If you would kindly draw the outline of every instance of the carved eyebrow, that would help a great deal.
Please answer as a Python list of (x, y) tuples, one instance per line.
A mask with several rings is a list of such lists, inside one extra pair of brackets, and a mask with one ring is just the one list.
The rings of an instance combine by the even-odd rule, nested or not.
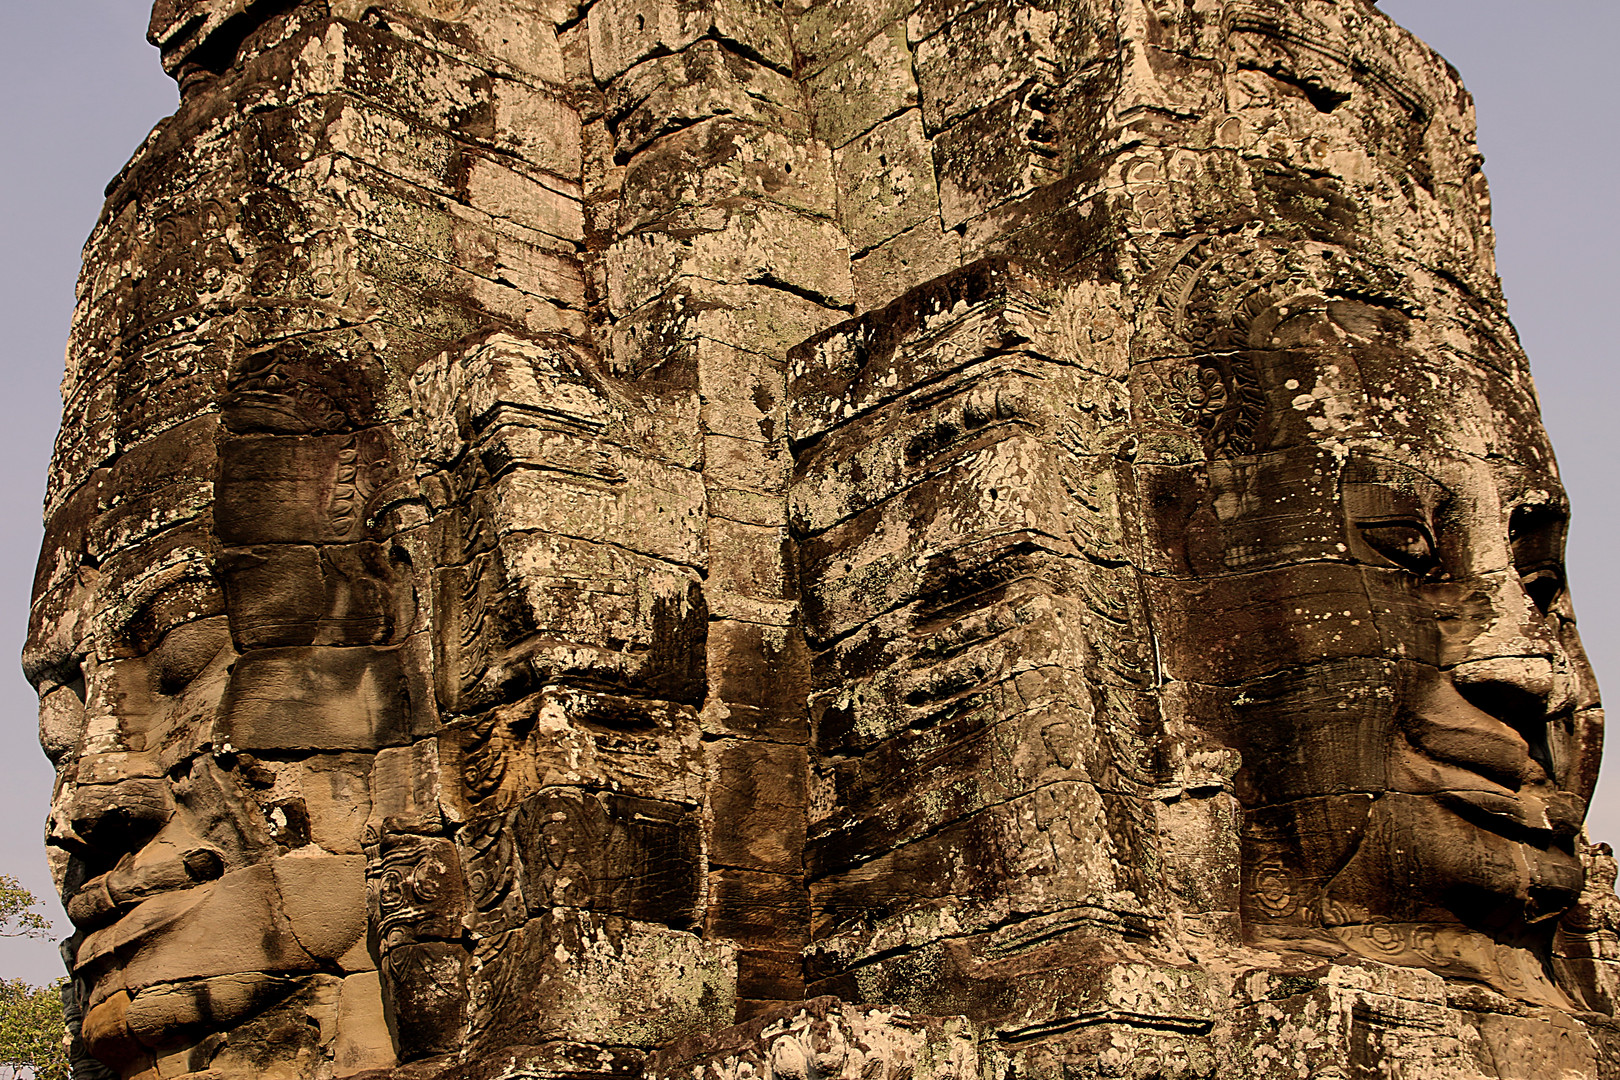
[(1511, 502), (1510, 516), (1514, 525), (1524, 520), (1538, 526), (1547, 522), (1567, 522), (1570, 515), (1569, 500), (1563, 491), (1541, 489), (1530, 493), (1528, 497)]
[(1350, 488), (1381, 489), (1406, 494), (1431, 510), (1440, 507), (1454, 499), (1455, 494), (1450, 487), (1434, 476), (1409, 464), (1362, 453), (1354, 453), (1341, 469), (1339, 481), (1341, 492), (1348, 494)]
[(119, 604), (105, 612), (115, 651), (132, 656), (143, 655), (155, 648), (169, 632), (179, 626), (207, 618), (226, 614), (225, 596), (221, 585), (204, 568), (184, 566), (148, 577), (136, 585), (132, 601)]

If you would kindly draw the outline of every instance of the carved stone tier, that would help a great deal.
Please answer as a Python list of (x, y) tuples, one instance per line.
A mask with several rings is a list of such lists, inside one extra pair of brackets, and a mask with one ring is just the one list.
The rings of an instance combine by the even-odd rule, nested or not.
[(1603, 717), (1562, 574), (1566, 502), (1499, 285), (1470, 99), (1446, 63), (1362, 0), (160, 0), (150, 30), (183, 97), (111, 186), (80, 280), (25, 666), (41, 697), (41, 743), (59, 770), (48, 843), (75, 934), (67, 945), (80, 1079), (905, 1080), (1619, 1077), (1620, 913), (1612, 854), (1584, 834)]

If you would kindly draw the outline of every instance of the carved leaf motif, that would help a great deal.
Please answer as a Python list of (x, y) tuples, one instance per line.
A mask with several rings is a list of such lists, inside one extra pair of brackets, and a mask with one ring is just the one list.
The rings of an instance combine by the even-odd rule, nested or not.
[(498, 907), (510, 893), (516, 880), (516, 851), (507, 819), (501, 816), (481, 819), (467, 824), (461, 835), (466, 847), (467, 878), (474, 908), (481, 912), (489, 912)]
[(462, 769), (462, 780), (470, 797), (476, 801), (487, 798), (498, 789), (507, 772), (508, 762), (508, 741), (504, 728), (497, 719), (491, 718), (475, 732), (466, 749)]

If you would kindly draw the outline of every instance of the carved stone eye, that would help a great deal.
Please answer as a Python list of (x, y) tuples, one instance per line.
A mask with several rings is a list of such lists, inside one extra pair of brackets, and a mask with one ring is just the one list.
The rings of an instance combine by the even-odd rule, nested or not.
[(1374, 551), (1398, 567), (1419, 575), (1428, 575), (1438, 564), (1435, 543), (1427, 527), (1416, 519), (1401, 519), (1357, 522), (1363, 538)]
[(1527, 570), (1521, 570), (1521, 584), (1534, 605), (1543, 614), (1548, 614), (1565, 591), (1566, 585), (1562, 567), (1555, 565), (1545, 565)]
[(170, 630), (149, 656), (148, 663), (159, 693), (171, 696), (181, 694), (230, 643), (229, 632), (223, 619), (213, 618), (185, 624)]
[(1566, 585), (1562, 556), (1567, 520), (1562, 512), (1555, 508), (1546, 506), (1523, 506), (1513, 512), (1510, 527), (1510, 538), (1514, 563), (1524, 590), (1539, 612), (1547, 615), (1564, 594)]

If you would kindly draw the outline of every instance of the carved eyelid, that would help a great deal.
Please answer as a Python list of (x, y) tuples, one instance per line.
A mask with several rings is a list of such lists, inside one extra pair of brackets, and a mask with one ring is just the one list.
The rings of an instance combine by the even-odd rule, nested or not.
[(1356, 525), (1362, 528), (1408, 525), (1418, 528), (1428, 534), (1432, 529), (1426, 517), (1419, 513), (1397, 513), (1383, 514), (1362, 514), (1354, 515), (1353, 519)]
[(1561, 507), (1549, 505), (1519, 506), (1512, 511), (1509, 521), (1509, 539), (1516, 543), (1534, 538), (1555, 536), (1561, 540), (1568, 527), (1568, 514)]
[(148, 662), (170, 691), (182, 689), (194, 681), (216, 661), (232, 644), (226, 617), (219, 615), (183, 623), (170, 628), (147, 655)]
[[(1352, 520), (1364, 543), (1389, 564), (1414, 573), (1426, 574), (1438, 564), (1438, 546), (1429, 523), (1417, 515), (1398, 514), (1378, 517), (1356, 516)], [(1393, 538), (1377, 536), (1378, 530), (1405, 530), (1416, 536), (1421, 543), (1420, 550), (1413, 550), (1406, 544), (1395, 542)]]
[(1556, 506), (1522, 506), (1511, 512), (1509, 528), (1509, 539), (1514, 561), (1523, 574), (1550, 569), (1563, 573), (1563, 550), (1568, 528), (1568, 515)]
[(1533, 564), (1514, 567), (1521, 582), (1529, 583), (1541, 580), (1551, 580), (1556, 582), (1560, 592), (1568, 587), (1566, 568), (1560, 559), (1547, 559)]
[(1436, 546), (1434, 531), (1429, 521), (1417, 514), (1393, 514), (1374, 516), (1357, 516), (1352, 519), (1355, 526), (1364, 532), (1377, 529), (1398, 528), (1409, 528), (1419, 533), (1427, 544), (1432, 548)]
[(1353, 521), (1392, 520), (1410, 518), (1429, 527), (1429, 523), (1444, 501), (1442, 493), (1413, 490), (1411, 486), (1380, 483), (1358, 482), (1341, 485), (1341, 496), (1346, 513)]

